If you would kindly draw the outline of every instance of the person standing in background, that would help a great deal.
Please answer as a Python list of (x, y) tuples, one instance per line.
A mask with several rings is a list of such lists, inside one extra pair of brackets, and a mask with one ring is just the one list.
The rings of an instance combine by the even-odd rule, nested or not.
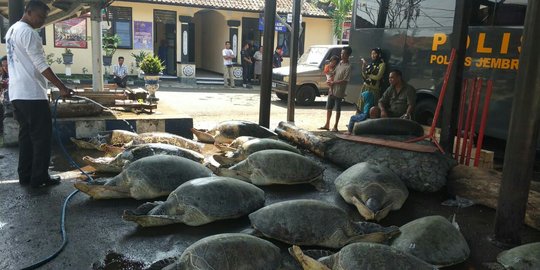
[(282, 55), (283, 53), (282, 48), (281, 46), (277, 46), (273, 55), (273, 68), (281, 67), (281, 64), (283, 60)]
[[(368, 64), (364, 58), (361, 59), (362, 63), (362, 77), (364, 81), (362, 88), (361, 93), (368, 91), (372, 92), (373, 97), (376, 102), (380, 99), (381, 95), (380, 85), (384, 75), (386, 66), (384, 61), (382, 57), (382, 50), (379, 48), (373, 48), (370, 55), (372, 62)], [(357, 105), (357, 109), (361, 110), (365, 107), (360, 96)]]
[(242, 63), (243, 73), (242, 71), (243, 77), (243, 87), (246, 88), (251, 88), (251, 84), (250, 86), (251, 81), (250, 72), (251, 66), (253, 63), (251, 55), (250, 46), (249, 42), (245, 42), (243, 48), (241, 52)]
[[(230, 86), (232, 88), (236, 87), (235, 86), (234, 78), (233, 73), (233, 60), (236, 56), (231, 48), (231, 44), (229, 40), (225, 42), (225, 47), (222, 51), (223, 60), (224, 66), (224, 70), (223, 74), (224, 78), (224, 87)], [(229, 80), (229, 84), (228, 85), (227, 80)]]
[(328, 96), (326, 107), (327, 112), (325, 125), (318, 129), (325, 130), (329, 130), (330, 120), (332, 115), (332, 111), (335, 107), (336, 117), (334, 126), (332, 129), (333, 132), (338, 132), (338, 126), (340, 118), (341, 112), (341, 107), (343, 100), (346, 95), (345, 91), (350, 78), (351, 64), (350, 66), (349, 58), (352, 53), (351, 47), (344, 47), (341, 51), (341, 60), (335, 69), (335, 73), (333, 81), (328, 81), (327, 83), (332, 90), (333, 94)]
[(254, 61), (255, 61), (254, 68), (255, 79), (260, 83), (262, 71), (262, 67), (263, 51), (263, 46), (260, 46), (258, 51), (256, 51), (253, 57)]
[(62, 97), (68, 97), (74, 92), (67, 88), (51, 69), (46, 61), (42, 44), (42, 39), (35, 30), (42, 27), (50, 10), (46, 4), (37, 0), (32, 0), (27, 3), (22, 19), (11, 26), (6, 33), (6, 41), (7, 57), (10, 76), (9, 98), (14, 108), (14, 115), (19, 124), (19, 160), (18, 167), (19, 183), (36, 188), (59, 184), (61, 179), (51, 177), (48, 172), (51, 154), (52, 120), (47, 94), (45, 78), (58, 88)]

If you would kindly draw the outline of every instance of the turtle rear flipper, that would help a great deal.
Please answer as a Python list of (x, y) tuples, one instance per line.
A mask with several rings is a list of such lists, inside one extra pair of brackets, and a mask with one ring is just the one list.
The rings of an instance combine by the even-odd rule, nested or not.
[(163, 259), (157, 261), (153, 263), (147, 268), (144, 270), (160, 270), (164, 269), (169, 266), (175, 263), (178, 259), (177, 257), (171, 257)]
[(194, 135), (196, 136), (198, 141), (200, 142), (214, 144), (215, 142), (215, 141), (214, 137), (210, 134), (206, 132), (200, 131), (194, 128), (191, 129), (191, 130)]
[(320, 262), (304, 254), (300, 248), (300, 247), (294, 245), (288, 249), (289, 253), (299, 262), (304, 270), (330, 270), (330, 268), (329, 268)]

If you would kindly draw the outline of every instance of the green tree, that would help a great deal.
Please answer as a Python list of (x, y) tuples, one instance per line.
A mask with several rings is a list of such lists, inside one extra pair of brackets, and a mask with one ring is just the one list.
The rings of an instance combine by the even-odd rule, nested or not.
[(343, 23), (347, 21), (350, 16), (352, 9), (353, 4), (353, 0), (307, 0), (314, 4), (318, 7), (322, 9), (332, 18), (333, 22), (333, 32), (334, 36), (338, 39), (339, 44), (343, 43), (342, 42), (343, 32)]

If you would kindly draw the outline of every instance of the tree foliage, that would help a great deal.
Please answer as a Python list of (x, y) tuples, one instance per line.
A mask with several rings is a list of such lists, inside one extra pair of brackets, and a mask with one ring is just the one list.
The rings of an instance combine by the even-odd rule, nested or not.
[(314, 4), (318, 7), (322, 9), (332, 18), (333, 22), (333, 35), (338, 39), (340, 44), (342, 43), (343, 31), (343, 23), (347, 21), (348, 18), (350, 18), (353, 2), (353, 0), (310, 0), (310, 2)]

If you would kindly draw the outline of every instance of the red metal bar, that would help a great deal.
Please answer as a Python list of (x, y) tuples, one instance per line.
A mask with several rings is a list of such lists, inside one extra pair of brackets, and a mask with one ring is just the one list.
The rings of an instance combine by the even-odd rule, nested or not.
[(461, 136), (462, 131), (463, 119), (464, 118), (465, 100), (467, 95), (468, 87), (468, 79), (464, 79), (463, 82), (461, 95), (459, 108), (459, 112), (456, 136), (456, 141), (454, 149), (454, 158), (457, 160), (459, 156), (459, 151), (461, 142), (462, 134)]
[(486, 95), (485, 94), (484, 104), (483, 108), (481, 121), (480, 125), (478, 138), (477, 142), (476, 149), (474, 164), (475, 167), (478, 167), (479, 163), (480, 155), (483, 143), (483, 140), (488, 113), (490, 101), (491, 93), (492, 95), (493, 84), (493, 80), (489, 79), (487, 82)]
[(451, 71), (455, 57), (456, 52), (455, 48), (452, 48), (450, 58), (445, 75), (442, 87), (440, 92), (436, 109), (434, 116), (429, 133), (426, 135), (406, 141), (408, 143), (420, 141), (429, 138), (438, 148), (444, 155), (445, 152), (439, 144), (434, 138), (435, 130), (440, 112), (444, 98), (447, 87), (448, 82)]
[(474, 101), (475, 93), (474, 89), (475, 87), (473, 82), (471, 85), (471, 94), (469, 97), (469, 102), (467, 108), (467, 115), (465, 119), (465, 126), (463, 140), (463, 145), (461, 149), (461, 153), (459, 163), (464, 165), (465, 161), (466, 146), (468, 142), (469, 129), (471, 120), (471, 115), (473, 108), (472, 108)]
[(476, 92), (475, 96), (474, 107), (471, 125), (470, 128), (470, 138), (469, 143), (467, 147), (466, 161), (465, 165), (469, 166), (471, 157), (473, 143), (474, 141), (474, 135), (476, 127), (476, 121), (478, 113), (478, 107), (480, 100), (480, 96), (483, 82), (482, 78), (478, 78), (476, 87), (475, 92)]
[(450, 58), (445, 75), (442, 87), (440, 92), (436, 109), (429, 133), (430, 136), (433, 137), (438, 120), (438, 119), (447, 88), (447, 86), (451, 71), (455, 57), (456, 52), (455, 48), (452, 48)]

